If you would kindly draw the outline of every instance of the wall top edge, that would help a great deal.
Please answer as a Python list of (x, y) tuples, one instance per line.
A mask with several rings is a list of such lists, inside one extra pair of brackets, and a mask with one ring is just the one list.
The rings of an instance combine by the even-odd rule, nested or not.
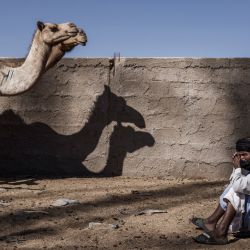
[[(120, 57), (120, 59), (188, 59), (217, 59), (215, 60), (222, 59), (238, 59), (250, 59), (250, 57)], [(114, 57), (66, 57), (62, 59), (64, 60), (67, 59), (73, 60), (71, 59), (111, 59)], [(0, 57), (0, 60), (23, 60), (26, 58), (18, 57)]]

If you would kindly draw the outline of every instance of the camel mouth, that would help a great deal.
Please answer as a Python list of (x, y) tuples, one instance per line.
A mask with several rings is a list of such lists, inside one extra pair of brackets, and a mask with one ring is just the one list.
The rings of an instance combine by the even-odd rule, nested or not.
[(86, 46), (87, 42), (88, 41), (83, 41), (78, 43), (81, 44), (79, 45)]
[(79, 32), (71, 31), (73, 32), (68, 32), (68, 35), (72, 36), (70, 37), (75, 37), (78, 33)]
[(77, 43), (81, 45), (86, 46), (88, 40), (86, 36), (79, 36), (81, 37), (77, 37)]
[(71, 36), (69, 35), (66, 35), (59, 37), (56, 39), (55, 38), (53, 42), (56, 43), (60, 43), (61, 41), (69, 39)]

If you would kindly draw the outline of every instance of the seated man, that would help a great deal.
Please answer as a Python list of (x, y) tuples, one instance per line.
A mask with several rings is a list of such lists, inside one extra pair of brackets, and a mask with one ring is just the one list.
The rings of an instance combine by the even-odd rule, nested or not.
[(249, 218), (250, 208), (250, 185), (250, 138), (246, 138), (236, 141), (236, 153), (232, 156), (234, 169), (230, 179), (230, 183), (221, 195), (219, 204), (215, 211), (210, 216), (205, 219), (195, 217), (191, 219), (191, 222), (206, 232), (194, 238), (196, 242), (204, 244), (215, 244), (222, 245), (228, 243), (227, 235), (229, 230), (232, 232), (236, 232), (243, 228), (245, 230), (250, 230), (250, 224)]

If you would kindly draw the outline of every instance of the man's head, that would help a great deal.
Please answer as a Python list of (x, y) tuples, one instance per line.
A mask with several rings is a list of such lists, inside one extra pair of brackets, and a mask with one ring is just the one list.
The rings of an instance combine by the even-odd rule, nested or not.
[(236, 153), (240, 158), (240, 166), (245, 169), (250, 170), (250, 138), (246, 137), (248, 138), (243, 138), (238, 140), (236, 143)]

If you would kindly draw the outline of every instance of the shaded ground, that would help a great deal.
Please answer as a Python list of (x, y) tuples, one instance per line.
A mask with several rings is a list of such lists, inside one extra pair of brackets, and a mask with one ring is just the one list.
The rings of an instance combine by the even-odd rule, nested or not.
[[(191, 237), (201, 233), (187, 221), (192, 214), (204, 216), (211, 212), (216, 205), (218, 197), (224, 186), (225, 182), (183, 181), (169, 180), (153, 178), (136, 178), (116, 177), (114, 178), (76, 178), (57, 180), (25, 180), (17, 182), (13, 181), (0, 181), (0, 249), (84, 249), (220, 249), (249, 249), (250, 239), (241, 239), (226, 246), (204, 246), (194, 243)], [(80, 204), (61, 207), (52, 207), (51, 203), (61, 197), (80, 200)], [(166, 209), (167, 213), (148, 215), (134, 215), (138, 212), (145, 209)], [(90, 222), (103, 222), (103, 227), (88, 228)], [(118, 225), (117, 229), (104, 227), (108, 224)]]

